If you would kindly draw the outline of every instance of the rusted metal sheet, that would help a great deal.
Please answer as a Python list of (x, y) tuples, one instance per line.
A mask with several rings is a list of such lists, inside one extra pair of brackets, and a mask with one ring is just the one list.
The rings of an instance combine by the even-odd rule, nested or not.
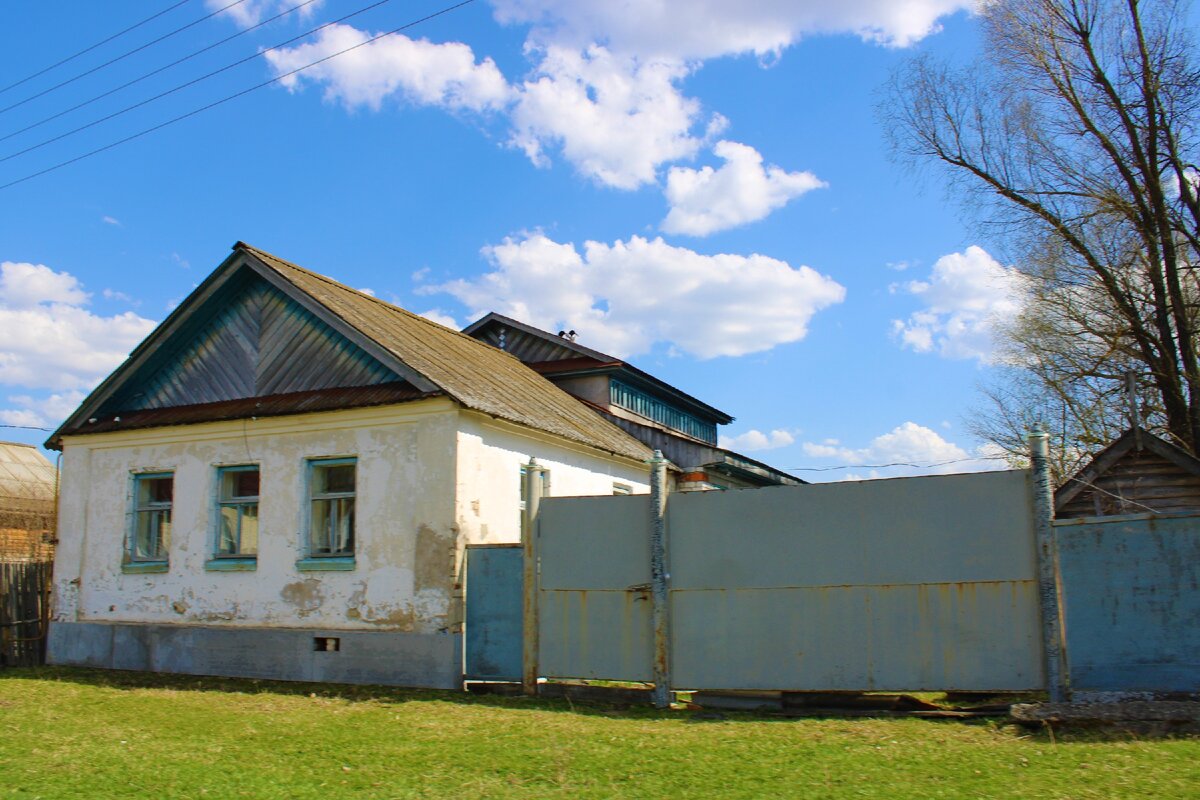
[(648, 495), (613, 497), (543, 498), (539, 514), (539, 558), (540, 676), (554, 678), (580, 678), (643, 681), (652, 681), (652, 629), (650, 592), (649, 499)]
[(1027, 472), (927, 477), (674, 496), (669, 511), (673, 605), (673, 660), (676, 688), (829, 690), (1032, 689), (1043, 687), (1031, 491)]
[(1071, 692), (1200, 692), (1200, 516), (1147, 515), (1057, 522), (1054, 527), (1060, 557)]
[[(1028, 472), (1008, 472), (675, 495), (668, 506), (670, 611), (670, 665), (675, 689), (888, 690), (1024, 690), (1044, 687), (1031, 490)], [(650, 536), (647, 497), (550, 499), (542, 504), (541, 576), (543, 676), (649, 680), (654, 670), (649, 602), (639, 601), (631, 587), (649, 588)]]
[(1034, 581), (1006, 581), (927, 584), (673, 591), (673, 669), (676, 688), (820, 691), (1021, 690), (1041, 688), (1041, 665), (1029, 655), (1038, 651), (1038, 607)]

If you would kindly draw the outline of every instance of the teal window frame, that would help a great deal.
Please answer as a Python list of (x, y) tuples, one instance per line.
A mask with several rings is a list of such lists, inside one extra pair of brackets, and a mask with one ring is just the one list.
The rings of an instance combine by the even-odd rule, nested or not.
[[(243, 464), (217, 467), (212, 506), (214, 511), (211, 544), (211, 558), (204, 564), (207, 571), (254, 571), (256, 567), (261, 529), (255, 531), (255, 552), (245, 552), (243, 521), (248, 515), (249, 509), (253, 506), (253, 517), (258, 525), (262, 489), (261, 484), (262, 470), (260, 464)], [(259, 478), (258, 494), (225, 496), (226, 475), (256, 471)], [(237, 543), (237, 552), (223, 552), (225, 513), (227, 509), (236, 509), (237, 528), (234, 533)]]
[[(356, 512), (358, 488), (357, 457), (309, 458), (306, 465), (305, 492), (305, 531), (303, 555), (296, 565), (302, 571), (320, 571), (353, 569), (358, 540)], [(314, 508), (317, 503), (331, 503), (330, 509), (342, 508), (345, 500), (352, 501), (350, 508), (350, 544), (348, 549), (326, 552), (317, 552), (314, 546)], [(317, 471), (323, 468), (352, 465), (355, 469), (353, 491), (345, 492), (315, 491)], [(328, 518), (340, 519), (345, 514), (343, 510), (341, 514), (330, 514)]]
[[(131, 485), (130, 522), (122, 569), (127, 572), (165, 572), (169, 563), (170, 534), (172, 521), (174, 486), (174, 471), (131, 473)], [(139, 556), (139, 533), (144, 517), (152, 524), (165, 515), (165, 528), (159, 537), (159, 551), (151, 556)], [(142, 485), (154, 480), (171, 480), (171, 496), (169, 500), (143, 499)]]
[(647, 393), (615, 379), (610, 379), (610, 402), (614, 405), (640, 415), (663, 425), (709, 444), (716, 446), (718, 441), (716, 424), (699, 418)]

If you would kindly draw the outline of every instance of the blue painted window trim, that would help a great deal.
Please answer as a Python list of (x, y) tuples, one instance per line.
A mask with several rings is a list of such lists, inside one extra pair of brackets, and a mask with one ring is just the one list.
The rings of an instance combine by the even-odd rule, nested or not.
[(315, 557), (308, 557), (297, 560), (296, 565), (297, 570), (303, 572), (330, 571), (353, 571), (356, 567), (356, 561), (354, 556), (317, 556)]
[(149, 574), (168, 573), (170, 564), (166, 561), (139, 561), (137, 562), (126, 562), (121, 565), (121, 572), (127, 574)]
[[(224, 570), (208, 566), (214, 561), (247, 561), (256, 561), (258, 553), (250, 554), (240, 552), (235, 554), (224, 554), (220, 552), (220, 534), (222, 517), (221, 510), (224, 505), (240, 506), (251, 504), (247, 499), (227, 500), (222, 499), (221, 489), (224, 475), (231, 472), (258, 471), (260, 480), (259, 496), (254, 498), (253, 504), (258, 507), (261, 496), (261, 482), (262, 472), (260, 463), (246, 464), (217, 467), (216, 480), (211, 495), (213, 512), (210, 536), (210, 561), (206, 563), (205, 569), (211, 571), (237, 571), (234, 567)], [(258, 535), (261, 540), (261, 527)]]
[(615, 379), (610, 379), (610, 400), (612, 404), (628, 410), (690, 436), (713, 445), (717, 445), (717, 432), (715, 423), (706, 422), (663, 401)]
[[(151, 510), (162, 510), (165, 506), (157, 504), (143, 508), (139, 504), (139, 489), (143, 481), (168, 478), (172, 480), (172, 500), (165, 508), (168, 513), (168, 526), (173, 514), (174, 471), (155, 471), (130, 473), (130, 509), (126, 535), (127, 535), (122, 562), (122, 572), (129, 574), (164, 573), (169, 570), (169, 555), (151, 559), (137, 557), (136, 552), (137, 533), (139, 514)], [(163, 546), (164, 553), (169, 553), (170, 543), (170, 532), (169, 527)]]
[[(318, 554), (312, 552), (311, 534), (312, 530), (312, 508), (314, 499), (313, 492), (313, 480), (315, 470), (320, 467), (346, 465), (355, 465), (355, 490), (349, 496), (354, 498), (357, 508), (358, 487), (357, 456), (344, 456), (340, 457), (320, 457), (307, 459), (305, 474), (304, 522), (302, 548), (303, 556), (295, 563), (299, 571), (346, 571), (354, 569), (355, 553)], [(357, 515), (353, 535), (353, 546), (357, 551), (358, 545)], [(326, 562), (331, 566), (319, 566)]]
[(257, 558), (251, 557), (239, 557), (225, 556), (211, 559), (205, 562), (204, 569), (211, 572), (251, 572), (257, 570)]

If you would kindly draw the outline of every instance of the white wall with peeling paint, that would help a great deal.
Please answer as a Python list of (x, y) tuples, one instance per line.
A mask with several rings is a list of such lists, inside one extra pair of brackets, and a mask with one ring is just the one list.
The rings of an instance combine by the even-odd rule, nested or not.
[[(158, 623), (408, 631), (430, 633), (447, 628), (453, 604), (453, 575), (457, 537), (455, 520), (457, 405), (442, 398), (395, 406), (233, 422), (224, 422), (65, 438), (59, 536), (55, 575), (55, 619), (70, 621)], [(349, 455), (357, 458), (355, 569), (345, 572), (300, 572), (296, 564), (302, 553), (307, 459)], [(214, 486), (219, 465), (261, 464), (259, 555), (255, 572), (211, 572), (204, 569), (213, 552)], [(132, 473), (171, 470), (175, 480), (168, 573), (127, 575), (121, 571), (130, 525)]]
[[(393, 406), (244, 421), (210, 423), (65, 438), (55, 585), (55, 618), (60, 621), (393, 631), (432, 633), (455, 629), (461, 618), (458, 572), (464, 544), (520, 541), (520, 467), (532, 457), (548, 469), (550, 496), (610, 495), (616, 482), (648, 493), (648, 466), (463, 409), (447, 399), (435, 399)], [(295, 564), (302, 554), (306, 500), (306, 464), (309, 459), (342, 456), (357, 458), (355, 567), (352, 571), (301, 572)], [(260, 464), (259, 551), (254, 572), (215, 572), (204, 569), (214, 550), (215, 486), (218, 466)], [(127, 574), (121, 570), (131, 526), (132, 474), (170, 470), (175, 480), (168, 572), (159, 574)]]
[(649, 465), (629, 459), (611, 455), (546, 434), (494, 419), (478, 413), (465, 411), (459, 416), (460, 424), (457, 441), (458, 459), (457, 521), (462, 539), (471, 545), (520, 542), (520, 468), (532, 458), (548, 470), (548, 496), (578, 496), (613, 495), (614, 484), (624, 484), (636, 494), (649, 493)]

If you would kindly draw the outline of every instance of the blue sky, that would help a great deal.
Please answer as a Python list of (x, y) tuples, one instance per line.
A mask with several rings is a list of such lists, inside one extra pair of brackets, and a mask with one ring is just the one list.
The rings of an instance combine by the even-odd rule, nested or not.
[[(630, 5), (593, 0), (480, 0), (92, 157), (0, 190), (0, 423), (52, 427), (241, 239), (445, 323), (462, 326), (491, 309), (552, 329), (575, 328), (582, 343), (619, 355), (737, 417), (724, 431), (736, 449), (812, 480), (989, 467), (963, 423), (992, 367), (994, 323), (1015, 309), (1015, 278), (995, 245), (973, 232), (937, 183), (892, 162), (873, 109), (890, 71), (918, 51), (964, 60), (976, 55), (979, 32), (968, 1), (669, 0)], [(317, 0), (256, 28), (304, 0), (245, 0), (162, 41), (38, 97), (22, 101), (229, 5), (233, 0), (189, 0), (155, 19), (0, 95), (0, 184), (7, 184), (177, 117), (444, 8), (448, 4), (395, 0), (277, 49), (267, 49), (368, 5), (370, 0)], [(74, 0), (5, 10), (2, 88), (174, 4), (168, 1), (95, 3)], [(244, 58), (246, 63), (39, 148), (43, 142)], [(37, 123), (240, 31), (235, 39), (58, 118)], [(873, 470), (865, 465), (902, 461), (929, 464), (960, 461), (929, 469)], [(10, 427), (9, 439), (41, 442), (42, 432)]]

